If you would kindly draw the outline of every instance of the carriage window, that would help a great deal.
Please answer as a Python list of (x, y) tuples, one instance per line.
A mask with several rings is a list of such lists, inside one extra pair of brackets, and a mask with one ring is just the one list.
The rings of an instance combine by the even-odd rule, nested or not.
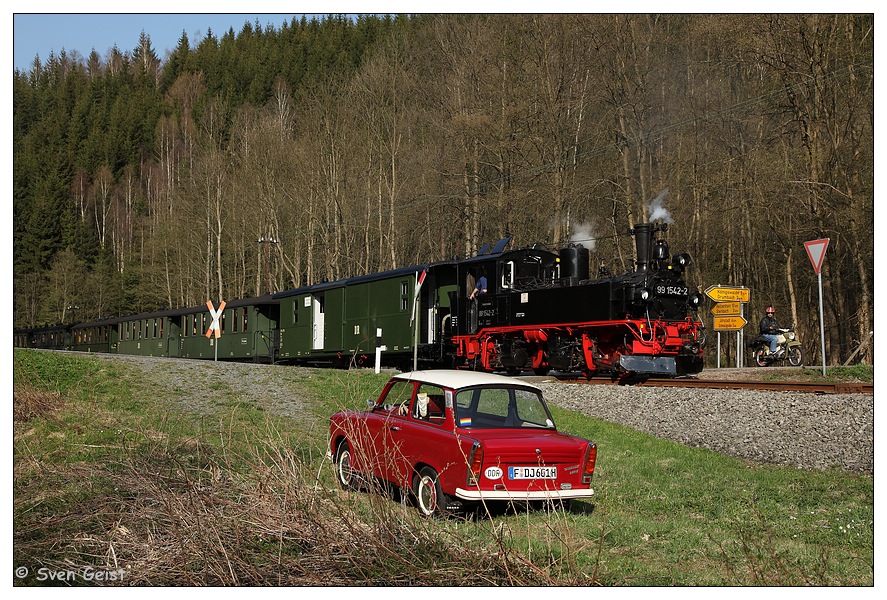
[(248, 332), (248, 316), (249, 310), (246, 306), (242, 310), (242, 325), (241, 332)]
[(240, 310), (236, 308), (232, 310), (232, 332), (236, 334), (239, 330), (239, 320), (238, 318)]
[(405, 280), (401, 284), (401, 310), (406, 311), (408, 307), (408, 284)]

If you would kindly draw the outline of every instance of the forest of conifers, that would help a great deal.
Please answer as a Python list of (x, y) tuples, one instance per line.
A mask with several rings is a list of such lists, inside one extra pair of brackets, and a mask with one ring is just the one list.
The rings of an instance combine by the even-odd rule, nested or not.
[[(511, 247), (581, 243), (591, 250), (593, 271), (603, 262), (614, 274), (632, 270), (634, 240), (626, 233), (636, 222), (667, 222), (670, 251), (691, 254), (690, 283), (701, 291), (718, 284), (751, 288), (745, 336), (755, 335), (765, 305), (774, 305), (781, 323), (796, 323), (809, 365), (821, 358), (817, 278), (803, 242), (829, 237), (822, 273), (827, 362), (873, 362), (873, 343), (857, 352), (871, 337), (874, 308), (874, 15), (608, 15), (585, 15), (445, 15), (296, 18), (281, 27), (246, 22), (241, 29), (190, 40), (184, 32), (176, 48), (159, 57), (147, 34), (106, 56), (59, 53), (14, 74), (14, 286), (16, 326), (75, 321), (252, 296), (329, 280), (475, 254), (480, 247), (511, 235)], [(709, 306), (699, 313), (711, 325)]]

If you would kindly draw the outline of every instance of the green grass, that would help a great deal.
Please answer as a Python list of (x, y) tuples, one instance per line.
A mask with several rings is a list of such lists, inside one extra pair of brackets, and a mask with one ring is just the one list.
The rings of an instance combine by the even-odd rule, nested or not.
[[(558, 429), (596, 441), (599, 447), (594, 500), (574, 502), (569, 510), (516, 511), (468, 520), (422, 520), (412, 509), (385, 495), (339, 491), (325, 454), (328, 415), (341, 408), (361, 408), (381, 390), (389, 375), (358, 371), (280, 369), (280, 381), (307, 403), (309, 419), (276, 417), (221, 388), (213, 415), (183, 412), (178, 391), (158, 389), (125, 363), (69, 355), (16, 350), (14, 360), (14, 566), (70, 569), (87, 565), (126, 568), (125, 585), (487, 585), (872, 586), (874, 581), (874, 478), (837, 471), (811, 471), (757, 464), (664, 440), (624, 427), (554, 408)], [(45, 585), (32, 577), (14, 581), (16, 585)]]
[(751, 373), (766, 381), (832, 382), (874, 383), (874, 367), (870, 365), (838, 366), (826, 368), (826, 375), (823, 377), (821, 367), (807, 365), (799, 369), (795, 368), (749, 368)]

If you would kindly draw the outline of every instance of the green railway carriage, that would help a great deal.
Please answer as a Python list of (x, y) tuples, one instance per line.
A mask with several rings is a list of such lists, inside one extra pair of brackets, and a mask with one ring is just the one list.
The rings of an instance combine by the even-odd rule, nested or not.
[(411, 322), (415, 292), (419, 276), (425, 267), (415, 266), (390, 271), (304, 287), (278, 293), (273, 296), (280, 301), (280, 360), (287, 362), (346, 365), (353, 363), (360, 365), (373, 362), (377, 343), (377, 330), (382, 329), (381, 342), (385, 347), (386, 364), (408, 364), (412, 356), (414, 331)]
[[(206, 336), (213, 320), (207, 305), (181, 310), (177, 318), (179, 334), (175, 357), (232, 360), (275, 361), (277, 351), (277, 333), (280, 309), (280, 302), (269, 294), (261, 297), (237, 299), (227, 303), (219, 319), (220, 337)], [(220, 303), (214, 301), (213, 306), (217, 309)]]
[(70, 350), (92, 353), (117, 353), (117, 348), (120, 319), (115, 318), (95, 321), (88, 323), (82, 323), (71, 326), (70, 331)]
[(41, 348), (59, 350), (69, 350), (70, 340), (69, 326), (60, 324), (56, 325), (46, 326), (31, 328), (19, 329), (14, 332), (14, 347), (29, 348)]
[(121, 354), (165, 357), (177, 355), (169, 350), (175, 347), (174, 341), (178, 336), (178, 326), (175, 317), (175, 311), (166, 310), (144, 314), (127, 316), (119, 318), (117, 348), (117, 353)]

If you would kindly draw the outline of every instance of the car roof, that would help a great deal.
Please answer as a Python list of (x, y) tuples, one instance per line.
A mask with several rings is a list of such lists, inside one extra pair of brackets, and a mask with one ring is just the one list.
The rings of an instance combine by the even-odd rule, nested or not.
[(504, 386), (519, 386), (537, 391), (541, 391), (538, 387), (524, 381), (510, 377), (482, 372), (459, 370), (443, 370), (412, 371), (399, 374), (392, 377), (394, 379), (408, 381), (418, 381), (456, 390), (468, 387), (485, 385)]

